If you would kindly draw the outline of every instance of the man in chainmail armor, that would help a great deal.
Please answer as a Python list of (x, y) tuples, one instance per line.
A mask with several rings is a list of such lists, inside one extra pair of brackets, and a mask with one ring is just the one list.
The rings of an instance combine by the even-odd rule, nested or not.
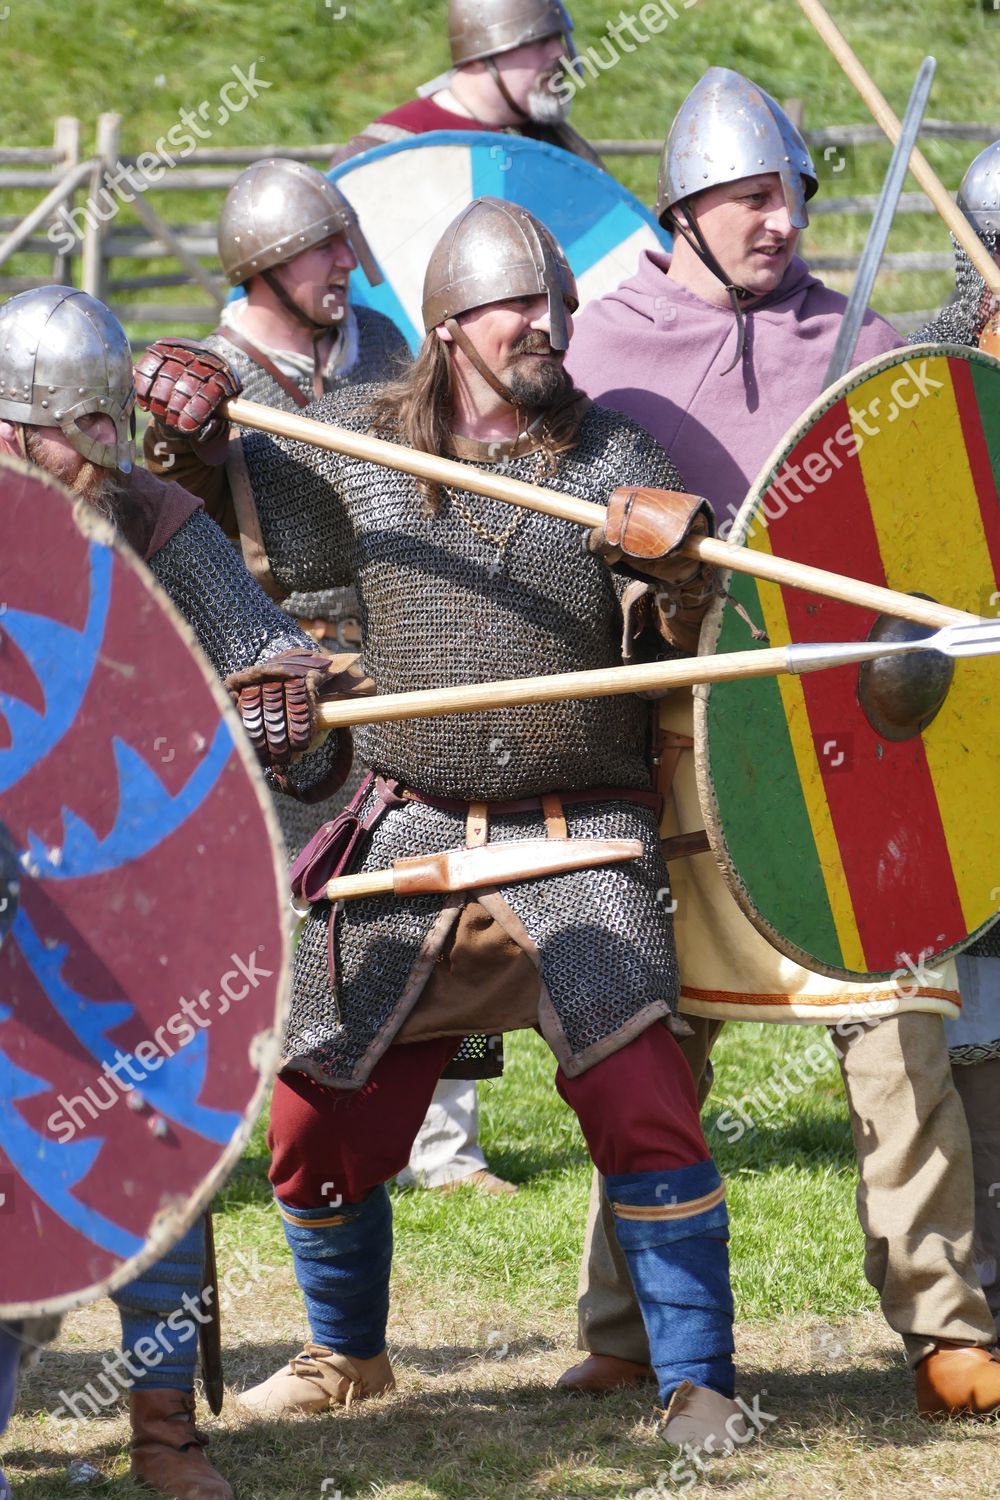
[[(964, 1106), (971, 1136), (976, 1204), (975, 1263), (994, 1318), (1000, 1332), (1000, 1214), (995, 1187), (1000, 1178), (1000, 922), (966, 950), (957, 962), (963, 1004), (960, 1018), (944, 1022), (953, 1076)], [(996, 329), (996, 300), (954, 236), (956, 294), (930, 323), (911, 334), (911, 341), (957, 343), (1000, 354), (1000, 334)], [(967, 170), (958, 193), (957, 203), (982, 243), (1000, 264), (1000, 140), (982, 150)]]
[[(223, 203), (218, 232), (219, 259), (229, 281), (247, 294), (225, 304), (219, 328), (205, 339), (206, 346), (218, 351), (240, 378), (244, 397), (283, 410), (298, 410), (335, 389), (390, 380), (410, 361), (409, 346), (392, 321), (374, 309), (352, 306), (349, 297), (349, 275), (360, 264), (370, 285), (380, 284), (383, 277), (355, 214), (345, 196), (316, 168), (280, 157), (256, 163), (240, 174)], [(502, 1073), (502, 1046), (483, 1037), (471, 1038), (439, 1084), (401, 1180), (445, 1188), (462, 1181), (492, 1193), (514, 1193), (516, 1189), (490, 1172), (479, 1142), (479, 1110), (475, 1079)], [(353, 586), (288, 595), (281, 604), (323, 648), (335, 654), (354, 647), (359, 640), (357, 599)], [(367, 769), (357, 760), (336, 797), (309, 804), (278, 794), (275, 803), (287, 851), (294, 859), (317, 830), (351, 800)], [(248, 568), (257, 567), (257, 552), (240, 533), (231, 508), (221, 507), (217, 517), (233, 538), (241, 540)], [(184, 452), (168, 441), (160, 443), (160, 457), (170, 454), (183, 466)]]
[[(0, 451), (37, 463), (99, 511), (135, 549), (192, 627), (216, 671), (224, 678), (245, 720), (260, 724), (251, 739), (270, 782), (295, 796), (322, 796), (341, 781), (351, 761), (350, 736), (331, 734), (319, 748), (303, 755), (314, 736), (316, 702), (330, 690), (352, 692), (369, 686), (343, 663), (320, 654), (291, 618), (263, 593), (196, 497), (134, 465), (134, 385), (130, 348), (120, 323), (100, 301), (68, 287), (50, 286), (16, 295), (0, 311)], [(195, 1428), (193, 1391), (199, 1327), (215, 1312), (207, 1295), (205, 1219), (201, 1216), (165, 1257), (112, 1295), (122, 1315), (122, 1354), (131, 1377), (132, 1475), (152, 1490), (175, 1500), (233, 1500), (233, 1491), (204, 1455), (205, 1439)], [(5, 1425), (13, 1399), (17, 1357), (58, 1332), (58, 1320), (33, 1320), (26, 1328), (0, 1329), (0, 1421)], [(168, 1348), (155, 1334), (168, 1326), (173, 1336)], [(156, 1349), (155, 1360), (142, 1360), (139, 1347)]]
[[(461, 1034), (538, 1026), (556, 1055), (558, 1091), (576, 1112), (593, 1158), (608, 1174), (619, 1234), (643, 1308), (671, 1433), (695, 1440), (741, 1420), (735, 1403), (724, 1190), (701, 1131), (691, 1076), (674, 1037), (677, 974), (646, 743), (648, 705), (637, 698), (580, 700), (370, 726), (358, 735), (359, 752), (377, 774), (358, 811), (366, 832), (350, 868), (381, 871), (400, 859), (470, 846), (512, 854), (511, 840), (558, 838), (562, 873), (471, 892), (314, 903), (296, 953), (292, 1018), (271, 1114), (272, 1183), (308, 1311), (313, 1342), (243, 1400), (261, 1415), (320, 1410), (392, 1389), (395, 1380), (385, 1351), (392, 1220), (384, 1183), (403, 1165), (437, 1078)], [(713, 586), (703, 566), (672, 554), (685, 536), (711, 529), (710, 509), (699, 498), (672, 492), (645, 510), (630, 490), (613, 495), (606, 527), (585, 538), (574, 525), (300, 444), (249, 433), (232, 444), (239, 462), (229, 464), (236, 510), (253, 508), (273, 575), (285, 589), (357, 584), (366, 665), (382, 692), (616, 665), (652, 640), (690, 651)], [(313, 409), (316, 418), (602, 502), (621, 484), (673, 488), (678, 476), (661, 449), (635, 424), (585, 400), (563, 372), (577, 292), (562, 250), (525, 209), (490, 198), (474, 200), (444, 233), (426, 269), (423, 309), (427, 335), (413, 368), (394, 386), (328, 396)], [(191, 413), (192, 362), (203, 368), (207, 354), (164, 340), (146, 352), (139, 393), (161, 428), (198, 435), (205, 403)], [(595, 869), (580, 839), (636, 839), (642, 856)], [(637, 521), (657, 538), (634, 574)]]

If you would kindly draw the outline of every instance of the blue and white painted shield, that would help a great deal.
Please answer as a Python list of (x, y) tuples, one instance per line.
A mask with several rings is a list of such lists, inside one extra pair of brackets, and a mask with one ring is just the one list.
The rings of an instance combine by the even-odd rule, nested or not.
[(352, 274), (350, 293), (353, 304), (374, 307), (395, 321), (415, 352), (424, 335), (421, 311), (423, 278), (430, 255), (442, 233), (466, 204), (483, 195), (513, 201), (536, 215), (560, 241), (576, 277), (582, 306), (606, 293), (635, 272), (641, 250), (670, 249), (671, 237), (640, 202), (611, 175), (566, 151), (529, 138), (489, 132), (440, 131), (378, 147), (342, 163), (329, 173), (355, 210), (386, 280), (372, 289), (360, 269)]

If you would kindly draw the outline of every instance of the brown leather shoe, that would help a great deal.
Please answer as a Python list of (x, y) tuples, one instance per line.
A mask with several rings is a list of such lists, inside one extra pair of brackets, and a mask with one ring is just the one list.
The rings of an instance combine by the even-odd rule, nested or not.
[(655, 1373), (650, 1366), (607, 1355), (592, 1354), (562, 1374), (556, 1382), (556, 1388), (575, 1394), (601, 1395), (613, 1391), (637, 1388), (656, 1379)]
[(284, 1367), (262, 1383), (240, 1394), (239, 1399), (244, 1406), (262, 1416), (279, 1416), (292, 1412), (319, 1412), (338, 1406), (348, 1407), (358, 1400), (387, 1393), (395, 1389), (395, 1379), (386, 1351), (367, 1359), (353, 1357), (310, 1343)]
[(918, 1410), (921, 1417), (930, 1420), (941, 1420), (953, 1417), (986, 1416), (1000, 1411), (1000, 1356), (996, 1347), (989, 1349), (978, 1346), (956, 1346), (942, 1345), (921, 1360), (915, 1371)]
[(171, 1500), (235, 1500), (230, 1485), (209, 1462), (204, 1451), (207, 1440), (195, 1427), (193, 1393), (183, 1391), (155, 1389), (146, 1391), (134, 1390), (130, 1393), (129, 1406), (132, 1431), (131, 1454), (131, 1475), (141, 1484)]
[(504, 1196), (516, 1195), (518, 1191), (517, 1186), (498, 1177), (487, 1169), (483, 1168), (454, 1180), (434, 1186), (431, 1190), (446, 1194), (450, 1193), (459, 1188), (473, 1187), (478, 1191), (489, 1195)]

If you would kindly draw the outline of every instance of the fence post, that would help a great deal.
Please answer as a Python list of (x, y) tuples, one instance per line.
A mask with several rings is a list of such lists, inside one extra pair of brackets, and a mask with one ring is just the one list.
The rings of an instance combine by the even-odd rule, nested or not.
[(121, 116), (111, 113), (103, 113), (98, 118), (96, 149), (97, 162), (90, 178), (90, 199), (93, 207), (87, 218), (87, 227), (83, 242), (81, 283), (83, 290), (102, 301), (106, 300), (107, 268), (104, 253), (104, 246), (108, 231), (108, 226), (115, 213), (106, 211), (102, 192), (105, 174), (111, 170), (118, 162)]
[[(61, 154), (63, 167), (68, 170), (77, 166), (80, 160), (80, 120), (75, 116), (61, 116), (56, 118), (53, 144), (55, 150)], [(53, 256), (53, 284), (72, 285), (72, 254), (59, 251)], [(63, 204), (71, 213), (75, 200), (75, 193)]]

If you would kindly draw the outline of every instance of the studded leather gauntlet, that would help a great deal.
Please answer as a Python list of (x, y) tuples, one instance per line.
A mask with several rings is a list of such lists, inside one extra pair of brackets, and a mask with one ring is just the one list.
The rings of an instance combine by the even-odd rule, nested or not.
[(170, 337), (151, 343), (135, 365), (135, 380), (138, 403), (169, 430), (202, 443), (209, 442), (227, 431), (229, 425), (218, 409), (242, 390), (239, 376), (219, 355), (191, 340)]
[[(375, 685), (357, 666), (358, 657), (352, 653), (333, 657), (324, 654), (290, 649), (252, 667), (229, 675), (225, 682), (259, 760), (264, 767), (283, 768), (309, 748), (316, 734), (316, 708), (323, 699), (370, 695)], [(280, 775), (277, 782), (286, 790)]]

